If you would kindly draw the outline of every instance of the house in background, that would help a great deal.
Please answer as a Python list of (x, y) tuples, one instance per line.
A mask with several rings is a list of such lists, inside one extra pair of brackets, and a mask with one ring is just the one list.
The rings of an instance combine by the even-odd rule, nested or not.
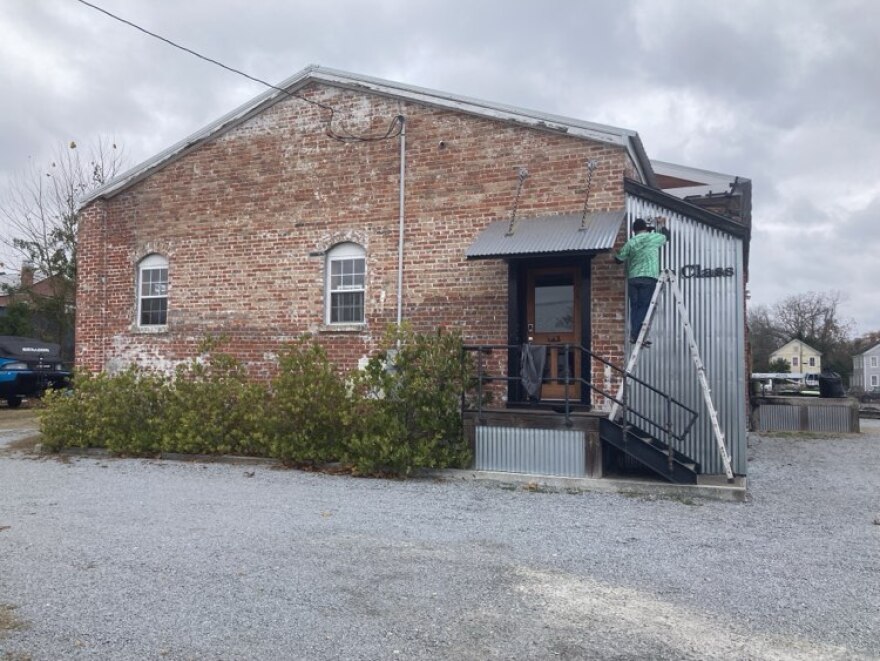
[(880, 387), (880, 343), (853, 357), (853, 371), (851, 385), (853, 387), (859, 387), (867, 391)]
[(784, 359), (789, 364), (791, 372), (807, 374), (819, 374), (821, 371), (821, 360), (822, 352), (818, 351), (799, 339), (793, 339), (775, 351), (770, 354), (770, 362), (780, 359)]
[[(661, 179), (648, 157), (637, 132), (314, 66), (303, 71), (96, 190), (82, 203), (78, 249), (77, 362), (80, 368), (111, 371), (133, 364), (167, 370), (193, 355), (205, 334), (224, 334), (229, 347), (258, 378), (273, 374), (281, 345), (309, 332), (323, 345), (334, 362), (349, 369), (378, 346), (388, 325), (403, 321), (426, 333), (443, 326), (460, 330), (468, 344), (482, 346), (483, 374), (496, 376), (502, 410), (470, 419), (477, 469), (597, 476), (633, 460), (674, 481), (693, 482), (700, 476), (725, 472), (724, 456), (708, 415), (674, 301), (667, 291), (660, 297), (652, 333), (655, 347), (643, 354), (628, 383), (628, 414), (658, 443), (641, 440), (607, 417), (627, 353), (625, 270), (612, 259), (636, 217), (666, 216), (673, 238), (661, 254), (663, 267), (676, 272), (702, 354), (734, 473), (746, 474), (745, 290), (750, 232), (750, 183), (745, 179), (684, 167)], [(522, 356), (531, 344), (547, 352), (538, 396), (529, 398), (520, 381)], [(681, 181), (708, 189), (674, 194)]]

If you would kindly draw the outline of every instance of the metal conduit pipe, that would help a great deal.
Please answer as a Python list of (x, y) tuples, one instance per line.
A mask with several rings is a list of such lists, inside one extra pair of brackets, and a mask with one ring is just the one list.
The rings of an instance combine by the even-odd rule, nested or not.
[(398, 118), (401, 124), (400, 139), (400, 173), (399, 196), (399, 229), (398, 252), (397, 295), (397, 316), (396, 321), (399, 328), (403, 319), (403, 279), (404, 257), (404, 231), (405, 209), (405, 188), (406, 166), (405, 149), (406, 151), (406, 130), (405, 117), (401, 114)]

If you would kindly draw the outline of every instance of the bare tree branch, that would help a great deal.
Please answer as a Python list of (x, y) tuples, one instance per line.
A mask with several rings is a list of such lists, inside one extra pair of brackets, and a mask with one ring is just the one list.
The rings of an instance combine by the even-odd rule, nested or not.
[(46, 339), (62, 343), (73, 327), (76, 273), (77, 207), (80, 200), (117, 174), (123, 166), (123, 152), (110, 138), (100, 138), (83, 150), (74, 141), (57, 149), (52, 159), (43, 166), (32, 162), (15, 177), (0, 195), (0, 222), (7, 230), (0, 235), (0, 240), (35, 271), (39, 280), (44, 280), (49, 284), (38, 289), (26, 288), (18, 293), (49, 326), (41, 335), (49, 335)]

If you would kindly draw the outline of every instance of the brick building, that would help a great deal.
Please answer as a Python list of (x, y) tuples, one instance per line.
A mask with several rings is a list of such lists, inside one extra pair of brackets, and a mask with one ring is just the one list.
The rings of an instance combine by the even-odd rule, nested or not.
[[(485, 345), (520, 345), (528, 340), (549, 345), (543, 400), (559, 401), (566, 360), (573, 380), (565, 394), (584, 408), (607, 409), (606, 403), (587, 383), (617, 387), (617, 375), (587, 355), (590, 350), (618, 366), (625, 359), (625, 273), (609, 254), (627, 238), (627, 213), (659, 210), (676, 222), (733, 238), (737, 289), (727, 306), (732, 310), (743, 307), (748, 219), (725, 216), (660, 190), (650, 161), (636, 132), (451, 95), (318, 67), (310, 67), (271, 90), (97, 190), (82, 205), (78, 251), (77, 364), (90, 370), (113, 369), (134, 363), (167, 369), (192, 356), (201, 337), (222, 333), (256, 376), (271, 374), (279, 346), (306, 332), (314, 334), (338, 364), (351, 368), (377, 345), (388, 325), (403, 319), (417, 329), (460, 328), (468, 342)], [(519, 359), (513, 349), (494, 353), (488, 360), (494, 370), (518, 375)], [(523, 395), (515, 383), (507, 394), (512, 403)], [(730, 360), (738, 361), (745, 393), (743, 352)]]

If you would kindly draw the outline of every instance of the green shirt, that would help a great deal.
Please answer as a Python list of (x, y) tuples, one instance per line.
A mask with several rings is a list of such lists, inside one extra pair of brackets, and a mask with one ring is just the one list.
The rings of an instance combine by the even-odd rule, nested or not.
[(628, 278), (645, 277), (657, 279), (659, 275), (659, 248), (667, 242), (665, 234), (658, 232), (642, 232), (631, 237), (616, 256), (618, 260), (627, 262)]

